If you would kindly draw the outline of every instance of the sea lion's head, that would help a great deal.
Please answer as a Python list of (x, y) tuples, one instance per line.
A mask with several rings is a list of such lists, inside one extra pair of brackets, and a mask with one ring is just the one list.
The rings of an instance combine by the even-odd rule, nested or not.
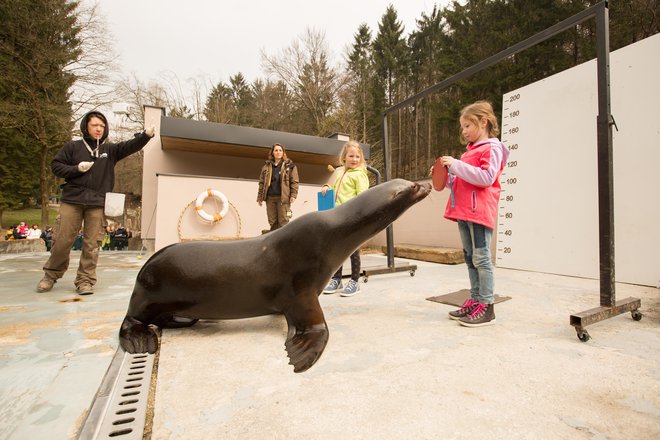
[(355, 227), (359, 224), (361, 229), (365, 228), (368, 235), (373, 235), (386, 227), (395, 220), (409, 208), (426, 197), (431, 191), (431, 184), (421, 184), (403, 179), (395, 179), (375, 186), (336, 208), (342, 210), (341, 216)]
[(431, 184), (421, 184), (403, 179), (394, 179), (372, 188), (376, 197), (381, 198), (385, 204), (385, 211), (391, 214), (384, 216), (390, 218), (390, 222), (393, 221), (409, 208), (429, 195), (431, 191)]
[(421, 184), (403, 179), (396, 179), (382, 184), (385, 189), (386, 188), (393, 193), (393, 199), (401, 198), (406, 204), (406, 201), (410, 203), (408, 207), (420, 201), (430, 194), (431, 190), (431, 186), (429, 183)]

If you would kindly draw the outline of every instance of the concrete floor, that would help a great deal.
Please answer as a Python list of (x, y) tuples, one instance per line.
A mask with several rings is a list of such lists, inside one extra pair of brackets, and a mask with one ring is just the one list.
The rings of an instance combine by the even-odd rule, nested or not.
[(138, 252), (105, 252), (101, 253), (96, 294), (84, 297), (77, 295), (73, 283), (80, 253), (73, 251), (69, 270), (51, 292), (38, 294), (34, 288), (43, 275), (42, 267), (48, 257), (48, 253), (0, 255), (0, 368), (0, 439), (71, 439), (76, 437), (118, 345), (117, 332), (125, 313), (136, 275), (144, 260), (137, 259)]
[[(592, 340), (582, 344), (569, 324), (569, 315), (599, 306), (598, 281), (496, 268), (497, 293), (513, 298), (496, 306), (497, 325), (473, 329), (461, 327), (445, 315), (453, 307), (425, 300), (466, 287), (467, 273), (464, 265), (451, 266), (411, 261), (419, 267), (414, 278), (404, 273), (371, 276), (358, 295), (351, 298), (323, 294), (320, 299), (330, 331), (330, 340), (320, 360), (309, 371), (295, 375), (284, 350), (286, 326), (283, 316), (273, 316), (233, 321), (201, 322), (189, 329), (164, 330), (158, 369), (152, 439), (276, 438), (442, 439), (579, 439), (660, 438), (660, 293), (657, 288), (617, 284), (617, 299), (633, 296), (642, 300), (643, 320), (635, 322), (628, 313), (588, 327)], [(0, 255), (0, 418), (0, 439), (75, 438), (117, 346), (117, 330), (126, 310), (135, 277), (142, 263), (136, 252), (102, 253), (96, 295), (81, 298), (73, 293), (73, 271), (69, 271), (51, 293), (37, 294), (34, 289), (48, 254)], [(385, 263), (385, 257), (369, 255), (371, 259)]]

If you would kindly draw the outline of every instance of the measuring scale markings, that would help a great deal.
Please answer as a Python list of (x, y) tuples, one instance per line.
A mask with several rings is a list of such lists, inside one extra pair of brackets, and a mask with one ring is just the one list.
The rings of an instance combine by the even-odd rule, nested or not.
[(502, 142), (510, 149), (510, 155), (500, 176), (501, 191), (498, 209), (496, 256), (496, 262), (500, 265), (506, 266), (510, 264), (515, 251), (515, 212), (516, 188), (519, 183), (519, 178), (516, 173), (519, 161), (516, 152), (520, 147), (520, 131), (519, 119), (522, 114), (520, 105), (523, 95), (518, 91), (503, 96), (502, 125)]

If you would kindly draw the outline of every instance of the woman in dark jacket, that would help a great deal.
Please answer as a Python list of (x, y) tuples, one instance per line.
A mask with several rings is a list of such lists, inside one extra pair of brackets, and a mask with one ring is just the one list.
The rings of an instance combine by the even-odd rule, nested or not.
[(287, 156), (284, 147), (280, 144), (276, 143), (272, 147), (269, 153), (268, 159), (262, 168), (259, 181), (259, 187), (257, 201), (260, 206), (266, 200), (267, 216), (271, 231), (283, 226), (288, 223), (292, 215), (291, 206), (297, 197), (299, 180), (297, 169), (295, 165)]

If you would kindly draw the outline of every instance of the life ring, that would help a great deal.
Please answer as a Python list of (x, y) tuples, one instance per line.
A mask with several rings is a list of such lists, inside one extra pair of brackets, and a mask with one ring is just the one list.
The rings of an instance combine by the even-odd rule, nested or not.
[[(229, 203), (227, 197), (221, 192), (209, 188), (198, 196), (195, 203), (195, 209), (200, 217), (207, 222), (217, 223), (227, 214), (229, 207)], [(222, 204), (222, 209), (211, 215), (204, 211), (203, 207), (204, 201), (209, 197), (213, 197), (220, 200)]]

